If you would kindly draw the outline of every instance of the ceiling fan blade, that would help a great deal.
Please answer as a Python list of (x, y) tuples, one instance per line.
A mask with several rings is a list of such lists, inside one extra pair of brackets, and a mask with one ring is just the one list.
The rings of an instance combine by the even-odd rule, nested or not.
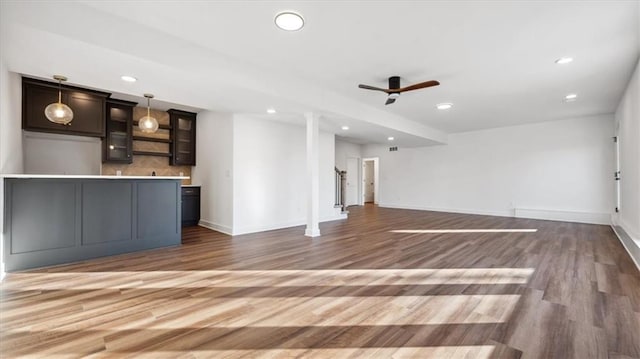
[(389, 99), (388, 97), (385, 103), (385, 105), (388, 105), (393, 103), (397, 100), (394, 98), (389, 97)]
[(361, 85), (358, 85), (359, 88), (364, 89), (370, 90), (381, 91), (387, 93), (390, 91), (387, 89), (380, 88), (372, 86), (360, 84)]
[(415, 90), (429, 87), (438, 86), (440, 83), (438, 81), (432, 80), (433, 81), (428, 81), (412, 85), (396, 90), (398, 92), (403, 92)]

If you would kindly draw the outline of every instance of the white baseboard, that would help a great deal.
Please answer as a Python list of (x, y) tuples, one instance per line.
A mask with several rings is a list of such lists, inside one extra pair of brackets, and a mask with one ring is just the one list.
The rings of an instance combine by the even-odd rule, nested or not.
[(627, 234), (632, 238), (636, 240), (640, 240), (640, 231), (634, 231), (629, 223), (625, 221), (618, 215), (614, 215), (613, 217), (612, 215), (612, 222), (614, 225), (622, 227)]
[(320, 232), (319, 228), (307, 228), (305, 231), (305, 236), (310, 237), (317, 237), (321, 235)]
[(379, 207), (391, 208), (404, 209), (419, 210), (440, 212), (468, 214), (485, 215), (505, 217), (513, 217), (513, 213), (507, 210), (503, 211), (489, 211), (469, 209), (451, 208), (443, 208), (422, 206), (408, 205), (397, 204), (389, 203), (380, 203)]
[(345, 213), (341, 213), (328, 217), (324, 217), (320, 219), (320, 222), (327, 222), (331, 221), (347, 219), (348, 217), (349, 216)]
[(640, 238), (633, 238), (622, 226), (613, 224), (611, 226), (620, 241), (632, 259), (634, 263), (640, 272)]
[(537, 209), (515, 208), (514, 210), (492, 211), (472, 209), (452, 208), (444, 208), (421, 206), (397, 204), (393, 203), (380, 203), (380, 207), (417, 210), (433, 211), (440, 212), (455, 213), (509, 217), (549, 220), (560, 221), (584, 223), (610, 225), (610, 213), (597, 213), (553, 210), (543, 210)]
[(588, 212), (568, 211), (541, 209), (515, 208), (514, 216), (518, 218), (523, 218), (547, 220), (558, 221), (584, 223), (593, 224), (610, 225), (611, 217), (611, 213), (598, 213)]
[(257, 226), (237, 227), (233, 227), (233, 235), (240, 235), (261, 232), (274, 230), (293, 227), (301, 226), (306, 224), (306, 220), (298, 220), (296, 221), (292, 221), (276, 223), (268, 225)]
[[(217, 224), (210, 221), (204, 220), (201, 219), (197, 225), (210, 229), (230, 235), (234, 236), (238, 235), (254, 233), (299, 226), (306, 225), (306, 220), (302, 219), (294, 221), (278, 223), (269, 225), (249, 227), (239, 228), (234, 228)], [(348, 218), (346, 214), (335, 215), (321, 218), (319, 222), (325, 222), (337, 220), (342, 220)]]
[(198, 224), (199, 226), (213, 230), (229, 235), (233, 235), (232, 233), (232, 229), (231, 227), (222, 225), (205, 220), (201, 219)]

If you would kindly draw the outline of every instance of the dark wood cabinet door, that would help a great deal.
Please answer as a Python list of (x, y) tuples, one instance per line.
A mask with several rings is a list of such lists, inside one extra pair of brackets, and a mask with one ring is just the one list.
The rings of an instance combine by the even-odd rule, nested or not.
[[(51, 122), (45, 117), (44, 110), (50, 104), (58, 101), (58, 91), (52, 88), (29, 85), (23, 85), (23, 129), (36, 131), (41, 130), (47, 132), (51, 132), (66, 133), (67, 129), (67, 125), (58, 124)], [(67, 93), (62, 94), (62, 102), (67, 104)]]
[(96, 136), (103, 137), (105, 133), (105, 98), (98, 97), (85, 93), (73, 91), (74, 92), (68, 92), (66, 104), (74, 111), (74, 119), (67, 127), (67, 131), (76, 133), (89, 134)]
[(170, 113), (172, 137), (172, 150), (171, 165), (187, 165), (196, 166), (196, 115), (195, 113), (171, 109), (167, 112)]
[(200, 187), (182, 187), (182, 227), (193, 226), (198, 224), (200, 217)]
[(27, 78), (23, 78), (23, 111), (22, 128), (29, 131), (46, 132), (73, 135), (100, 137), (105, 136), (105, 105), (106, 99), (110, 94), (108, 93), (68, 86), (62, 86), (62, 102), (70, 107), (74, 114), (73, 121), (68, 125), (57, 124), (49, 121), (44, 114), (45, 108), (50, 104), (58, 101), (58, 85), (55, 83)]
[(106, 106), (106, 135), (103, 141), (103, 162), (128, 163), (132, 163), (133, 158), (132, 155), (133, 139), (132, 135), (133, 113), (133, 109), (138, 103), (112, 99), (108, 99)]

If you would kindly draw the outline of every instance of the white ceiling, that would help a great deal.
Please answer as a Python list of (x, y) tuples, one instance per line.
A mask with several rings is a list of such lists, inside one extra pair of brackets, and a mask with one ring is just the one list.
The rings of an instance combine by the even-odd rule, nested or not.
[[(3, 1), (1, 7), (1, 55), (10, 71), (47, 78), (56, 73), (67, 75), (72, 83), (140, 97), (143, 92), (153, 92), (159, 100), (196, 108), (262, 115), (268, 106), (277, 108), (278, 114), (264, 118), (287, 120), (310, 110), (324, 115), (325, 127), (341, 136), (340, 123), (350, 124), (348, 139), (357, 143), (386, 143), (387, 134), (398, 138), (396, 145), (412, 146), (446, 142), (446, 133), (450, 133), (613, 112), (640, 54), (640, 2), (636, 1), (393, 1), (209, 1), (63, 1), (33, 2)], [(359, 83), (383, 87), (389, 76), (400, 75), (404, 85), (434, 79), (440, 81), (442, 86), (403, 94), (394, 105), (384, 106), (385, 94), (357, 89)], [(299, 32), (285, 32), (274, 27), (273, 16), (281, 10), (296, 10), (305, 17), (305, 27)], [(140, 79), (136, 84), (123, 83), (118, 77), (128, 73)], [(439, 102), (454, 102), (454, 108), (445, 112), (434, 109)], [(569, 65), (556, 65), (553, 60), (568, 55), (576, 60)], [(565, 103), (562, 98), (571, 91), (580, 94), (577, 102)]]

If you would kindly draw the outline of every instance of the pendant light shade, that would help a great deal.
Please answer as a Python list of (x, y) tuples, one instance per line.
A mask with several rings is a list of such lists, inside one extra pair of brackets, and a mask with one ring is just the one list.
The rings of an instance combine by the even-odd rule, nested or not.
[(58, 102), (50, 104), (45, 108), (45, 115), (48, 120), (54, 123), (65, 125), (69, 125), (73, 118), (73, 112), (71, 108), (61, 102), (61, 82), (67, 80), (67, 78), (59, 75), (55, 75), (54, 79), (58, 80), (59, 84)]
[(151, 94), (143, 94), (147, 99), (147, 115), (143, 117), (139, 120), (138, 125), (140, 129), (143, 133), (153, 133), (157, 131), (159, 127), (158, 121), (153, 117), (150, 116), (150, 99), (155, 96)]

